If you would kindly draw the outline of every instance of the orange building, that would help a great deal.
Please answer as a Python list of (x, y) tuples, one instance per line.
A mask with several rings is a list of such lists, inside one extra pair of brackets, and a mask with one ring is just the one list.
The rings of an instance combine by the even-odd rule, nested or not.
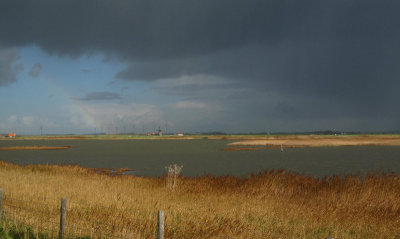
[(8, 133), (8, 137), (16, 137), (16, 134), (14, 133)]

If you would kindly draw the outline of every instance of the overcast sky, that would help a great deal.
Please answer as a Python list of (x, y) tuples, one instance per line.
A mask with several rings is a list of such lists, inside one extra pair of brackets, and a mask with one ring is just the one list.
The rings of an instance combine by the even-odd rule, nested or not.
[(235, 132), (292, 132), (322, 130), (361, 131), (400, 131), (400, 0), (350, 0), (303, 1), (295, 0), (144, 0), (120, 1), (100, 0), (49, 0), (37, 1), (1, 0), (0, 5), (0, 132), (13, 131), (22, 134), (39, 134), (41, 126), (44, 133), (83, 133), (104, 132), (108, 133), (147, 132), (159, 127), (170, 132), (203, 132), (212, 131)]

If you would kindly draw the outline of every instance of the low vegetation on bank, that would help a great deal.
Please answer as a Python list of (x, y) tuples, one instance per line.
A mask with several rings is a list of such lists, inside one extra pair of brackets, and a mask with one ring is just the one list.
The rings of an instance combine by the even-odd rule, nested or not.
[(228, 176), (222, 177), (207, 176), (192, 178), (179, 178), (175, 189), (167, 188), (167, 176), (155, 178), (124, 176), (111, 177), (92, 170), (74, 166), (53, 166), (47, 165), (21, 166), (0, 162), (0, 187), (4, 190), (3, 213), (3, 232), (17, 228), (35, 233), (46, 233), (57, 237), (60, 199), (65, 196), (68, 200), (67, 211), (67, 232), (75, 237), (84, 236), (95, 238), (99, 236), (105, 238), (109, 235), (125, 238), (155, 238), (157, 211), (164, 210), (166, 215), (165, 226), (165, 238), (323, 238), (327, 237), (342, 238), (400, 238), (400, 175), (379, 173), (364, 176), (354, 175), (339, 177), (314, 178), (281, 171), (272, 171), (241, 178)]
[(22, 150), (62, 150), (69, 149), (73, 146), (17, 146), (13, 147), (0, 147), (0, 151), (5, 151)]
[(272, 136), (263, 138), (253, 139), (246, 139), (228, 144), (231, 146), (244, 146), (248, 145), (257, 146), (266, 146), (271, 147), (271, 146), (294, 147), (320, 147), (343, 146), (400, 146), (400, 136), (394, 135), (371, 135), (333, 136), (309, 135), (303, 135), (299, 136), (291, 135), (285, 136)]

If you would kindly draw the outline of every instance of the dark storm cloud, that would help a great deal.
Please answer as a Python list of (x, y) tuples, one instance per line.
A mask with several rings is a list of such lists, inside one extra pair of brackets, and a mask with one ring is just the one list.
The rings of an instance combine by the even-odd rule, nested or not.
[(20, 57), (17, 51), (9, 49), (0, 49), (0, 87), (3, 86), (9, 85), (17, 80), (16, 76), (18, 72), (24, 69), (24, 68), (23, 64), (16, 64), (16, 62)]
[[(5, 0), (0, 2), (0, 47), (17, 47), (35, 44), (48, 53), (75, 57), (99, 51), (110, 57), (115, 56), (129, 64), (126, 69), (116, 74), (115, 78), (126, 81), (150, 81), (187, 76), (202, 75), (230, 80), (235, 87), (252, 87), (258, 91), (273, 92), (280, 97), (275, 106), (260, 111), (257, 105), (257, 114), (266, 114), (273, 112), (282, 117), (300, 116), (311, 119), (322, 116), (340, 118), (342, 114), (363, 118), (379, 115), (392, 118), (400, 124), (400, 112), (397, 108), (400, 96), (397, 91), (400, 87), (400, 48), (398, 43), (400, 39), (400, 1), (353, 0), (319, 1), (278, 0), (274, 1), (258, 0), (247, 1), (235, 0), (187, 0), (109, 1), (105, 0), (33, 1)], [(196, 89), (184, 89), (195, 94)], [(242, 107), (251, 109), (250, 104)], [(166, 86), (164, 92), (172, 89)]]
[(274, 1), (256, 0), (251, 1), (231, 0), (206, 0), (202, 1), (192, 0), (183, 1), (179, 0), (120, 1), (94, 0), (81, 1), (77, 0), (59, 1), (49, 0), (35, 1), (5, 0), (0, 3), (0, 28), (3, 34), (0, 41), (3, 46), (22, 46), (28, 44), (36, 44), (49, 52), (74, 56), (90, 51), (110, 51), (129, 58), (142, 59), (160, 59), (200, 55), (250, 44), (264, 44), (273, 45), (283, 41), (303, 41), (328, 40), (341, 41), (353, 38), (368, 38), (369, 42), (374, 43), (385, 37), (397, 37), (398, 19), (397, 15), (398, 1), (385, 1), (381, 3), (371, 0), (347, 1), (314, 1), (278, 0)]
[(121, 99), (121, 95), (117, 93), (102, 91), (104, 92), (91, 92), (87, 93), (84, 97), (78, 98), (73, 98), (75, 99), (83, 101), (89, 101), (104, 100), (108, 100)]
[(37, 63), (33, 65), (30, 70), (28, 74), (32, 77), (36, 78), (40, 76), (41, 68), (42, 70), (42, 65), (39, 63)]
[(1, 2), (0, 15), (0, 26), (4, 34), (1, 41), (2, 45), (22, 45), (34, 43), (40, 46), (49, 52), (77, 56), (85, 52), (98, 50), (114, 52), (120, 55), (130, 58), (149, 59), (188, 56), (234, 47), (252, 42), (274, 41), (271, 33), (279, 32), (281, 17), (278, 11), (284, 7), (284, 2), (259, 0), (246, 2), (235, 0), (215, 1), (211, 0), (199, 1), (195, 0), (183, 1), (179, 0), (121, 1), (94, 0), (82, 1), (77, 0), (63, 1), (46, 0), (42, 1), (30, 1), (6, 0)]

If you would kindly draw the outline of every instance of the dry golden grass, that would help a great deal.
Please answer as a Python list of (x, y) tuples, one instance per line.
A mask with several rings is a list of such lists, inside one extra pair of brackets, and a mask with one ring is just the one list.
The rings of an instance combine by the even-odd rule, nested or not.
[(241, 146), (244, 145), (254, 145), (258, 146), (263, 145), (273, 145), (296, 146), (315, 147), (338, 146), (356, 146), (369, 145), (367, 146), (377, 145), (400, 146), (400, 136), (376, 135), (367, 135), (345, 136), (322, 136), (316, 135), (296, 136), (290, 135), (288, 136), (275, 136), (267, 137), (263, 139), (248, 139), (241, 141), (230, 143), (229, 145)]
[(294, 148), (298, 148), (305, 147), (307, 146), (297, 145), (287, 145), (283, 146), (273, 145), (267, 145), (264, 147), (250, 147), (252, 148), (246, 147), (231, 147), (223, 148), (220, 150), (225, 151), (255, 151), (265, 149), (281, 149)]
[[(14, 219), (27, 224), (32, 228), (44, 227), (45, 222), (54, 221), (53, 226), (57, 227), (60, 198), (65, 196), (68, 200), (67, 218), (68, 232), (76, 235), (99, 236), (107, 237), (106, 233), (115, 235), (120, 238), (127, 235), (133, 238), (155, 238), (157, 210), (165, 210), (166, 218), (166, 238), (323, 238), (327, 237), (342, 238), (400, 238), (400, 174), (379, 174), (367, 175), (363, 180), (359, 175), (317, 179), (280, 171), (267, 172), (245, 178), (208, 176), (195, 178), (180, 178), (177, 189), (173, 191), (166, 188), (166, 177), (151, 178), (124, 176), (112, 177), (95, 173), (91, 170), (75, 166), (19, 166), (0, 162), (0, 187), (5, 190), (4, 209), (9, 218)], [(18, 207), (27, 209), (18, 211)]]

